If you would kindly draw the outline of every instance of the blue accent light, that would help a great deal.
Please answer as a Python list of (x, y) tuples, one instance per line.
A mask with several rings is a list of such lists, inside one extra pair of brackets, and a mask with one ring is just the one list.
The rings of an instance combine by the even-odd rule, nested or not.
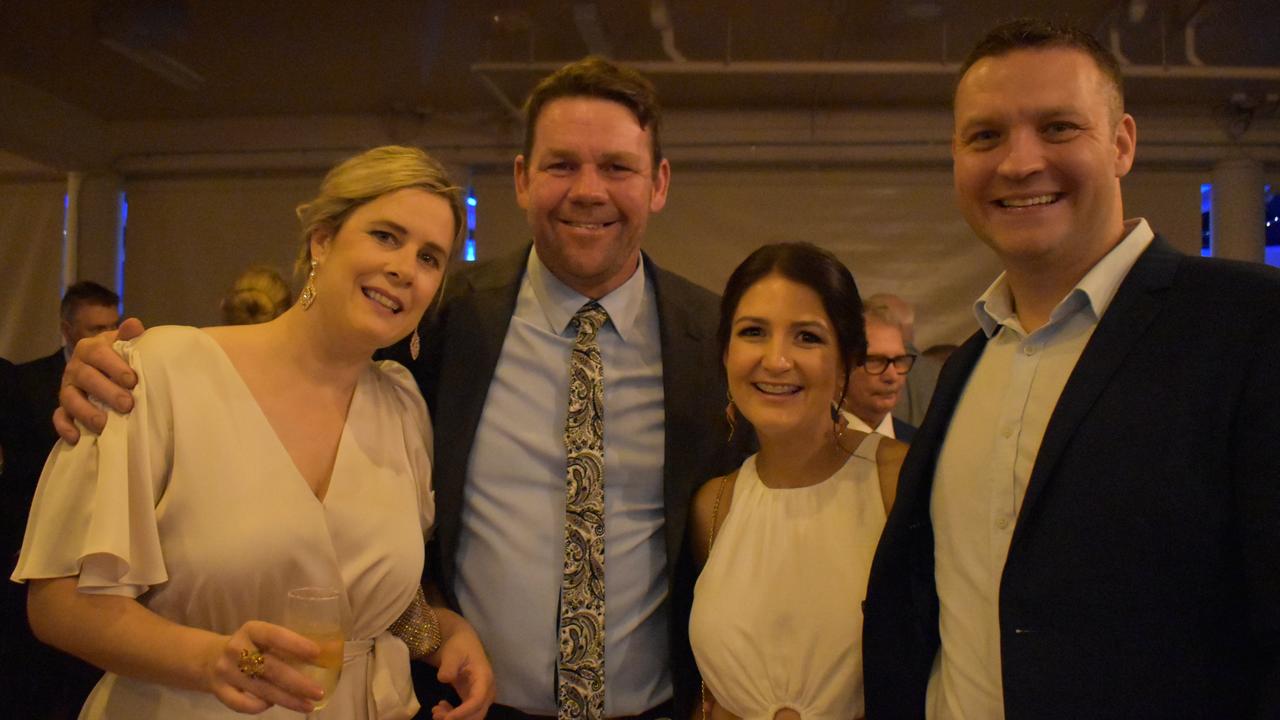
[(465, 262), (475, 262), (477, 258), (477, 246), (475, 235), (478, 201), (474, 194), (473, 188), (468, 188), (465, 200), (466, 210), (466, 234), (464, 243), (463, 258)]
[(1210, 257), (1212, 253), (1211, 240), (1211, 229), (1210, 216), (1212, 201), (1212, 183), (1203, 183), (1200, 185), (1201, 207), (1201, 255), (1204, 257)]
[(59, 297), (65, 295), (67, 288), (65, 270), (68, 264), (68, 235), (69, 205), (69, 194), (64, 193), (64, 210), (62, 228), (62, 250), (61, 254), (62, 262), (62, 267), (60, 270), (60, 284)]
[(123, 190), (118, 193), (119, 223), (116, 229), (115, 288), (120, 300), (120, 306), (117, 311), (123, 316), (124, 312), (124, 281), (126, 250), (125, 242), (128, 213), (128, 206), (127, 195)]

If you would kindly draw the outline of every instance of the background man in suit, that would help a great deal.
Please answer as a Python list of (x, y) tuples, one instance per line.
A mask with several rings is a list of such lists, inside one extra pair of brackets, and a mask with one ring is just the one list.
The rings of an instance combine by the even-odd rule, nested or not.
[(33, 421), (33, 427), (37, 427), (41, 438), (49, 441), (41, 454), (46, 456), (58, 438), (49, 420), (58, 404), (58, 394), (66, 362), (79, 341), (116, 328), (119, 323), (119, 295), (94, 281), (83, 280), (72, 285), (64, 293), (60, 306), (60, 328), (63, 344), (48, 356), (18, 365), (19, 386), (27, 398)]
[(898, 319), (907, 353), (917, 356), (893, 411), (894, 417), (914, 427), (918, 427), (923, 419), (936, 385), (942, 362), (924, 352), (916, 345), (914, 331), (915, 309), (912, 304), (900, 296), (890, 293), (876, 293), (865, 299), (864, 304), (868, 306), (884, 305)]
[(977, 235), (998, 254), (1006, 270), (974, 306), (982, 329), (951, 357), (902, 471), (898, 497), (877, 553), (864, 610), (867, 715), (876, 718), (1232, 718), (1280, 716), (1280, 535), (1280, 386), (1272, 371), (1280, 349), (1280, 274), (1267, 267), (1179, 256), (1141, 220), (1123, 220), (1120, 181), (1133, 163), (1137, 129), (1125, 111), (1116, 60), (1087, 34), (1034, 21), (1018, 21), (993, 30), (964, 64), (955, 96), (954, 175), (960, 209)]
[(864, 360), (850, 371), (848, 390), (844, 405), (850, 428), (864, 432), (874, 432), (909, 443), (915, 432), (915, 427), (891, 414), (906, 386), (908, 375), (917, 359), (906, 347), (901, 320), (887, 304), (873, 304), (869, 298), (863, 312), (866, 330), (867, 348)]

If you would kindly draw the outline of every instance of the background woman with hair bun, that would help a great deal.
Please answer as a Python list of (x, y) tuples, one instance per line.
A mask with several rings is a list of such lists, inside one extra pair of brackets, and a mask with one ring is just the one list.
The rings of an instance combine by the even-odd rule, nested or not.
[(293, 296), (288, 284), (273, 268), (256, 265), (248, 268), (236, 278), (220, 306), (225, 324), (230, 325), (254, 324), (268, 321), (284, 313), (293, 303)]

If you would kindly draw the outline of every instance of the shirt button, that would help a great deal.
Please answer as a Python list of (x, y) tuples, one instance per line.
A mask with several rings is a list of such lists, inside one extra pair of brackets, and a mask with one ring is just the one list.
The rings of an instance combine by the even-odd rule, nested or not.
[(1002, 530), (1006, 530), (1010, 524), (1010, 519), (1006, 516), (1000, 516), (996, 521), (996, 525), (998, 529)]
[(1034, 355), (1039, 349), (1036, 345), (1027, 345), (1023, 347), (1023, 353), (1028, 356)]
[(1001, 432), (1002, 437), (1006, 439), (1011, 438), (1013, 434), (1013, 426), (1006, 426)]

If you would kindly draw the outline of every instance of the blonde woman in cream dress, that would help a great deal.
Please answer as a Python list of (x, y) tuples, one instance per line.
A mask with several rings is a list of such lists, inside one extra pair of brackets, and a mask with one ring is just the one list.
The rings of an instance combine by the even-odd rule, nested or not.
[(756, 720), (848, 720), (862, 717), (861, 610), (873, 553), (893, 497), (905, 446), (896, 441), (845, 429), (838, 413), (850, 369), (860, 360), (866, 348), (858, 290), (849, 271), (830, 253), (803, 242), (764, 246), (747, 258), (732, 274), (722, 300), (720, 338), (731, 399), (730, 416), (740, 415), (754, 427), (761, 448), (736, 473), (707, 482), (695, 496), (691, 528), (694, 551), (701, 565), (690, 622), (691, 642), (704, 683), (704, 716)]
[[(54, 448), (38, 487), (14, 580), (29, 582), (29, 615), (37, 637), (107, 670), (80, 713), (82, 718), (224, 718), (243, 713), (293, 719), (322, 699), (322, 688), (289, 666), (289, 658), (314, 659), (317, 645), (282, 626), (287, 591), (298, 586), (337, 587), (346, 634), (341, 679), (318, 718), (384, 720), (416, 714), (407, 646), (387, 630), (410, 603), (421, 582), (424, 540), (435, 514), (430, 478), (431, 427), (423, 400), (407, 370), (394, 362), (371, 363), (371, 353), (412, 333), (440, 285), (461, 226), (460, 202), (438, 163), (415, 148), (383, 147), (355, 156), (327, 174), (318, 197), (299, 208), (305, 240), (301, 263), (310, 273), (299, 302), (275, 320), (260, 324), (220, 328), (160, 327), (116, 346), (137, 378), (131, 413), (111, 416), (102, 433)], [(432, 709), (438, 719), (479, 720), (493, 698), (492, 673), (475, 633), (461, 617), (439, 608), (444, 644), (428, 658), (457, 687), (466, 703)], [(262, 654), (261, 677), (241, 660)]]

